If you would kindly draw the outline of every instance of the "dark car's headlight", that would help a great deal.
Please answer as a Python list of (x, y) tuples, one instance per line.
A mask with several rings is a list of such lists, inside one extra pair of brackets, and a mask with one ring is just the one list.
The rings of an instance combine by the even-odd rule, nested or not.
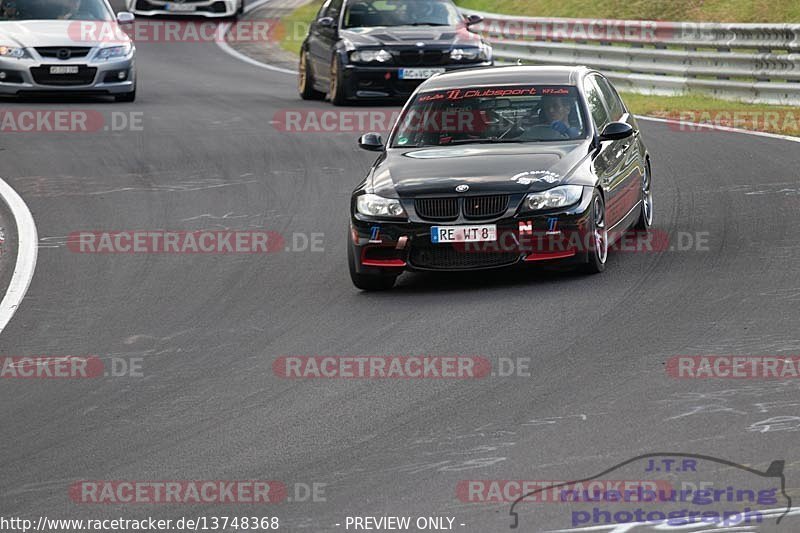
[(563, 185), (544, 191), (528, 194), (523, 201), (523, 210), (528, 211), (538, 211), (566, 207), (570, 206), (579, 202), (581, 198), (583, 190), (583, 186), (577, 185)]
[(386, 63), (392, 60), (392, 56), (391, 53), (382, 49), (380, 50), (357, 50), (350, 53), (350, 61), (357, 63)]
[(492, 47), (485, 43), (478, 47), (462, 47), (453, 49), (450, 53), (450, 58), (455, 61), (464, 62), (490, 61), (492, 57)]
[(369, 216), (376, 217), (402, 218), (407, 216), (399, 200), (386, 198), (373, 194), (365, 194), (357, 197), (356, 206), (358, 213)]

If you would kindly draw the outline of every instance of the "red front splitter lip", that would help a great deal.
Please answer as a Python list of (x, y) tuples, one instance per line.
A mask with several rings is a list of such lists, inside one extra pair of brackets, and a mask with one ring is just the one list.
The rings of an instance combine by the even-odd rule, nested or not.
[(570, 249), (568, 250), (552, 252), (534, 253), (527, 256), (524, 260), (526, 262), (545, 261), (548, 260), (563, 259), (573, 257), (577, 254), (575, 249)]

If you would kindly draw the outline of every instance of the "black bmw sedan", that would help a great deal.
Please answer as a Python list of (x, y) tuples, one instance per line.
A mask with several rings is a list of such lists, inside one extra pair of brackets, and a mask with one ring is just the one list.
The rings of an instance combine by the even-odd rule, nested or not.
[(450, 271), (507, 267), (525, 262), (558, 261), (573, 263), (593, 274), (605, 270), (609, 248), (632, 228), (645, 233), (653, 222), (650, 157), (636, 122), (609, 81), (599, 73), (583, 67), (514, 67), (473, 70), (439, 75), (423, 83), (405, 106), (386, 142), (375, 132), (360, 137), (360, 147), (381, 153), (352, 196), (348, 256), (352, 282), (362, 290), (390, 289), (403, 270)]
[(452, 70), (492, 65), (492, 49), (479, 35), (470, 31), (469, 27), (480, 22), (482, 17), (475, 15), (464, 17), (450, 0), (327, 0), (320, 9), (301, 48), (299, 70), (299, 92), (303, 99), (323, 99), (327, 95), (333, 104), (340, 105), (356, 100), (407, 98), (422, 82), (433, 75)]

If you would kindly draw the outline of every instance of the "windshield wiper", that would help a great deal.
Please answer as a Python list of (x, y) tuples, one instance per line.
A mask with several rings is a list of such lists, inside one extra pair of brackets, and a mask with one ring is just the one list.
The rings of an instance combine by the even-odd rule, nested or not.
[(444, 146), (458, 144), (475, 144), (480, 143), (491, 144), (514, 143), (536, 142), (537, 141), (514, 139), (504, 139), (497, 137), (487, 137), (489, 138), (473, 139), (458, 139), (454, 140), (449, 143), (441, 145), (439, 146)]
[(449, 26), (451, 25), (446, 23), (424, 22), (413, 22), (415, 23), (404, 24), (402, 25), (413, 26)]

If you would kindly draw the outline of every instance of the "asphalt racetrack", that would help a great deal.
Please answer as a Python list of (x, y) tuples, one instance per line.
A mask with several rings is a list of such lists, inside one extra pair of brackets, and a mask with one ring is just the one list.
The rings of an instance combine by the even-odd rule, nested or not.
[[(405, 274), (391, 293), (360, 293), (348, 279), (345, 244), (350, 192), (365, 174), (374, 156), (357, 148), (355, 133), (285, 133), (270, 121), (287, 109), (331, 110), (329, 102), (301, 102), (293, 75), (260, 69), (231, 57), (213, 43), (138, 43), (139, 96), (133, 105), (91, 100), (3, 103), (4, 108), (71, 109), (141, 113), (142, 129), (85, 133), (17, 133), (0, 136), (0, 174), (28, 203), (39, 231), (39, 258), (27, 296), (0, 338), (0, 353), (7, 355), (87, 354), (141, 364), (140, 374), (85, 380), (4, 380), (0, 385), (0, 507), (4, 516), (70, 518), (240, 516), (278, 516), (284, 531), (345, 531), (347, 516), (454, 517), (455, 531), (490, 533), (509, 530), (509, 503), (472, 503), (458, 497), (458, 483), (470, 480), (554, 480), (586, 478), (637, 455), (655, 452), (703, 454), (766, 470), (772, 460), (784, 460), (788, 493), (800, 486), (798, 380), (679, 380), (667, 375), (667, 361), (677, 355), (732, 354), (746, 355), (797, 354), (800, 341), (797, 216), (800, 205), (800, 154), (796, 143), (735, 133), (682, 131), (667, 124), (640, 121), (653, 161), (657, 230), (672, 236), (671, 248), (649, 253), (612, 253), (606, 273), (594, 277), (539, 269), (457, 275)], [(66, 245), (71, 231), (130, 230), (266, 229), (286, 236), (322, 234), (320, 245), (265, 255), (79, 254)], [(528, 370), (470, 380), (284, 379), (273, 372), (273, 361), (284, 355), (423, 355), (475, 355), (513, 365), (525, 362)], [(228, 504), (76, 504), (68, 489), (79, 480), (255, 480), (282, 480), (291, 500), (267, 508)], [(521, 506), (521, 531), (543, 531), (573, 527), (567, 510)], [(730, 531), (799, 531), (800, 521), (793, 514), (781, 522)], [(303, 497), (303, 487), (324, 487), (324, 496)]]

